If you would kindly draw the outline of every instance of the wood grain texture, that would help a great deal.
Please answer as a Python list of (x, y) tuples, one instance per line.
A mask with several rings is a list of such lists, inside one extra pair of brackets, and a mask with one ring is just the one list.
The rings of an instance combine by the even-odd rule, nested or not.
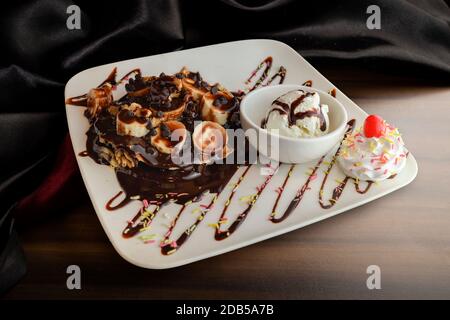
[[(327, 67), (319, 70), (366, 111), (379, 114), (400, 128), (408, 147), (418, 160), (419, 174), (415, 181), (406, 187), (385, 197), (327, 220), (233, 252), (170, 270), (144, 270), (127, 263), (113, 249), (99, 223), (87, 195), (79, 207), (71, 209), (57, 217), (24, 230), (20, 234), (28, 261), (28, 275), (6, 295), (5, 299), (90, 298), (178, 299), (216, 298), (221, 299), (321, 299), (438, 298), (450, 299), (450, 88), (439, 85), (431, 86), (422, 81), (394, 76), (384, 76), (366, 71)], [(82, 290), (70, 291), (66, 289), (66, 266), (76, 264), (82, 268)], [(366, 286), (366, 267), (373, 264), (380, 265), (382, 273), (382, 290), (368, 290)]]

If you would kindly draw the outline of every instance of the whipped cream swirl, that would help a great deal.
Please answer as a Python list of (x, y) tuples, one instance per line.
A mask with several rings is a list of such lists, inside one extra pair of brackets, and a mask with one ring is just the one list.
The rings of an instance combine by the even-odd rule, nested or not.
[(342, 144), (340, 152), (338, 157), (338, 161), (345, 174), (357, 180), (374, 181), (380, 181), (396, 175), (404, 168), (408, 152), (401, 136), (397, 128), (386, 124), (386, 128), (384, 134), (379, 137), (369, 137), (364, 136), (362, 128), (356, 130), (352, 133), (348, 134)]

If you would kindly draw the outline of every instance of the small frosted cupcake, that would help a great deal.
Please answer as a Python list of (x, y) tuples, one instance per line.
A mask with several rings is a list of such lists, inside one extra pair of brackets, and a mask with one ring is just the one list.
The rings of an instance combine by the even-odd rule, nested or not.
[(381, 181), (398, 174), (404, 168), (408, 152), (398, 129), (390, 125), (380, 117), (376, 115), (370, 115), (366, 119), (362, 127), (347, 135), (346, 139), (343, 141), (338, 158), (338, 162), (346, 175), (358, 180), (373, 181)]

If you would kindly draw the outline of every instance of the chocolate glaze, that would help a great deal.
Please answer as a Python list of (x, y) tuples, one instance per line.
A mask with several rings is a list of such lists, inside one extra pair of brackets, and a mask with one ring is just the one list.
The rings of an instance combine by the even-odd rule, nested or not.
[(119, 183), (128, 197), (132, 197), (139, 196), (140, 199), (144, 199), (151, 201), (165, 202), (172, 200), (181, 204), (191, 200), (200, 194), (208, 190), (212, 193), (219, 192), (234, 174), (237, 168), (235, 165), (222, 165), (218, 164), (206, 165), (194, 165), (176, 170), (162, 169), (163, 168), (150, 169), (147, 165), (140, 164), (136, 167), (128, 170), (122, 169), (117, 169), (117, 176)]

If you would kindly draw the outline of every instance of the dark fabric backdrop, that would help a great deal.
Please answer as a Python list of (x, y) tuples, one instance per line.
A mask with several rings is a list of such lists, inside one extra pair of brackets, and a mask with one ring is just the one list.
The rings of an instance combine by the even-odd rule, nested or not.
[[(3, 168), (0, 172), (0, 293), (15, 284), (26, 271), (26, 264), (13, 225), (13, 216), (22, 224), (29, 224), (50, 213), (65, 211), (76, 203), (78, 190), (84, 188), (77, 178), (78, 173), (66, 127), (63, 90), (67, 80), (76, 73), (90, 67), (115, 61), (215, 43), (248, 38), (271, 38), (286, 42), (312, 62), (323, 60), (341, 64), (359, 64), (370, 71), (377, 67), (378, 72), (405, 73), (411, 76), (450, 83), (450, 9), (444, 0), (349, 0), (345, 1), (243, 0), (157, 0), (95, 1), (42, 0), (34, 1), (9, 2), (13, 7), (2, 7), (0, 18), (1, 59), (0, 64), (0, 160)], [(366, 26), (366, 8), (375, 3), (381, 8), (381, 30), (369, 30)], [(82, 9), (81, 30), (67, 30), (67, 7), (75, 3)]]

